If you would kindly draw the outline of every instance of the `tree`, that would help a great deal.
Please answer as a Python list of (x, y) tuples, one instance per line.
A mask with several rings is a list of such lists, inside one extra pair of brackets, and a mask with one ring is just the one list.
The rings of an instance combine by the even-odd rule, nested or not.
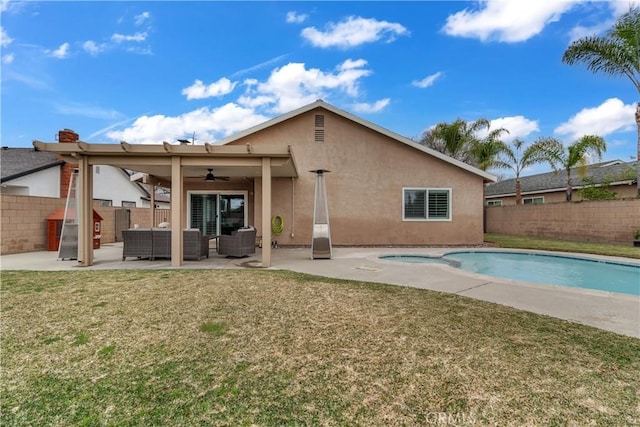
[[(490, 123), (485, 117), (472, 122), (468, 122), (458, 118), (453, 123), (441, 122), (424, 133), (418, 142), (433, 149), (456, 159), (484, 170), (491, 168), (501, 150), (505, 147), (500, 138), (504, 133), (509, 133), (505, 128), (490, 130)], [(489, 132), (482, 138), (477, 135), (485, 130)]]
[[(631, 81), (640, 95), (640, 8), (634, 7), (620, 17), (604, 37), (594, 36), (585, 37), (572, 42), (563, 54), (562, 61), (570, 65), (577, 63), (582, 63), (591, 71), (595, 73), (603, 73), (615, 76), (625, 76)], [(635, 116), (637, 127), (637, 161), (640, 162), (640, 103), (638, 101)], [(640, 197), (640, 167), (636, 167), (637, 193)]]
[(599, 136), (590, 135), (586, 135), (565, 148), (561, 142), (554, 138), (546, 138), (539, 141), (543, 148), (545, 161), (549, 163), (553, 169), (557, 171), (562, 169), (566, 171), (567, 180), (566, 197), (566, 201), (572, 201), (572, 196), (573, 188), (571, 176), (571, 169), (579, 166), (583, 166), (587, 164), (589, 155), (594, 155), (599, 159), (606, 150), (606, 144), (603, 138)]
[(494, 165), (494, 167), (507, 169), (511, 169), (515, 172), (516, 178), (516, 204), (522, 204), (522, 195), (520, 174), (526, 168), (538, 163), (547, 162), (549, 158), (546, 151), (546, 139), (540, 138), (523, 150), (525, 142), (520, 139), (516, 139), (511, 143), (512, 147), (505, 145), (504, 149), (501, 151), (499, 160)]

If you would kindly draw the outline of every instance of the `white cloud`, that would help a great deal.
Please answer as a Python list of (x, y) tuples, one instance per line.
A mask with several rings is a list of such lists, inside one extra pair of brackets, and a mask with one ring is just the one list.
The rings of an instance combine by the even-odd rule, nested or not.
[(13, 41), (14, 40), (10, 37), (8, 35), (5, 31), (4, 28), (0, 27), (0, 46), (5, 47), (9, 46)]
[(6, 64), (10, 64), (14, 62), (15, 57), (13, 53), (8, 53), (10, 54), (3, 55), (2, 58), (2, 63)]
[(233, 91), (238, 82), (232, 82), (226, 78), (222, 78), (215, 82), (205, 86), (201, 80), (195, 80), (194, 84), (182, 90), (182, 94), (187, 96), (187, 100), (196, 99), (200, 99), (223, 96)]
[(89, 40), (82, 44), (83, 50), (93, 56), (97, 56), (100, 53), (105, 50), (106, 46), (105, 44), (101, 44), (99, 45), (94, 42), (95, 41)]
[(324, 48), (331, 47), (338, 47), (345, 48), (357, 46), (365, 43), (374, 42), (384, 38), (389, 42), (393, 41), (397, 36), (408, 35), (409, 31), (405, 27), (398, 23), (392, 23), (390, 22), (351, 16), (339, 23), (328, 23), (326, 32), (320, 31), (313, 27), (304, 28), (301, 33), (304, 38), (311, 42), (313, 46)]
[(123, 35), (118, 33), (114, 33), (110, 39), (116, 43), (129, 42), (129, 41), (134, 42), (141, 42), (145, 41), (148, 35), (146, 31), (144, 32), (139, 32), (132, 35)]
[(289, 23), (294, 23), (298, 24), (302, 23), (308, 18), (308, 14), (299, 14), (295, 11), (291, 11), (287, 13), (286, 18), (286, 22)]
[(62, 59), (68, 57), (70, 44), (67, 42), (65, 42), (57, 49), (53, 51), (47, 50), (46, 49), (46, 53), (50, 56), (55, 58)]
[(478, 8), (474, 10), (466, 9), (449, 16), (443, 29), (447, 35), (471, 38), (477, 38), (483, 41), (492, 40), (503, 42), (519, 42), (524, 41), (540, 33), (547, 24), (557, 21), (562, 14), (570, 10), (580, 0), (544, 1), (498, 0), (488, 0), (484, 2), (478, 2)]
[(611, 17), (601, 22), (591, 25), (578, 25), (571, 29), (569, 34), (570, 38), (570, 42), (587, 36), (592, 36), (602, 34), (604, 33), (612, 27), (619, 16), (630, 10), (631, 7), (640, 7), (640, 1), (627, 0), (627, 1), (618, 0), (616, 1), (608, 1), (607, 3), (611, 12)]
[(123, 140), (130, 143), (149, 144), (157, 144), (182, 135), (195, 133), (199, 141), (212, 141), (254, 126), (267, 120), (265, 116), (258, 114), (251, 108), (243, 108), (232, 102), (220, 107), (212, 109), (205, 107), (174, 117), (168, 117), (163, 115), (143, 116), (135, 120), (132, 126), (121, 131), (111, 131), (106, 133), (107, 137), (116, 140)]
[[(174, 117), (159, 115), (140, 117), (130, 126), (123, 130), (106, 132), (107, 137), (132, 143), (159, 143), (163, 141), (172, 141), (175, 137), (195, 133), (198, 140), (211, 142), (251, 127), (267, 120), (275, 114), (285, 113), (322, 98), (339, 95), (355, 98), (359, 96), (358, 86), (361, 79), (372, 72), (366, 69), (367, 61), (360, 59), (346, 59), (332, 70), (324, 71), (312, 68), (307, 69), (304, 63), (291, 63), (273, 70), (264, 82), (253, 78), (246, 78), (242, 83), (246, 90), (236, 101), (217, 108), (205, 107)], [(214, 93), (221, 93), (235, 85), (225, 77), (208, 86), (197, 80), (191, 87), (183, 90), (183, 94), (201, 96)], [(389, 99), (383, 99), (373, 103), (357, 103), (352, 106), (362, 112), (377, 112), (390, 103)]]
[(444, 75), (443, 74), (442, 72), (438, 72), (428, 76), (421, 80), (414, 80), (411, 85), (421, 88), (426, 88), (432, 86), (438, 78), (439, 78)]
[(348, 59), (336, 67), (336, 73), (324, 72), (316, 68), (306, 69), (304, 63), (290, 63), (280, 68), (274, 69), (266, 82), (258, 84), (255, 90), (257, 95), (270, 97), (276, 100), (271, 112), (280, 113), (287, 112), (316, 100), (326, 98), (327, 94), (332, 91), (345, 92), (350, 98), (358, 95), (359, 80), (363, 77), (370, 75), (372, 71), (362, 68), (368, 63), (364, 60), (355, 60)]
[(627, 12), (632, 8), (636, 7), (640, 7), (640, 1), (636, 0), (618, 0), (616, 1), (609, 1), (608, 3), (613, 13), (615, 18), (616, 18), (623, 14)]
[(0, 6), (0, 12), (13, 13), (19, 13), (23, 8), (27, 7), (30, 2), (24, 1), (6, 0), (2, 0)]
[(568, 135), (574, 139), (578, 139), (585, 135), (594, 135), (605, 136), (620, 131), (628, 131), (633, 129), (635, 125), (635, 120), (634, 116), (636, 108), (634, 104), (625, 105), (619, 98), (610, 98), (597, 107), (589, 108), (585, 108), (573, 116), (566, 122), (557, 127), (554, 131), (558, 135)]
[[(527, 137), (532, 133), (540, 131), (539, 126), (537, 121), (528, 119), (521, 115), (517, 116), (513, 116), (494, 119), (490, 121), (490, 129), (491, 131), (496, 129), (503, 128), (509, 131), (509, 133), (502, 136), (502, 139), (506, 142), (512, 141), (516, 138), (521, 138), (523, 139)], [(489, 132), (484, 131), (484, 137)]]
[(149, 12), (145, 11), (138, 15), (134, 16), (135, 24), (138, 26), (142, 25), (146, 20), (150, 18), (150, 16), (151, 16)]
[(389, 98), (385, 98), (377, 101), (373, 103), (358, 103), (352, 104), (352, 107), (355, 112), (362, 113), (374, 113), (378, 112), (382, 110), (389, 104), (390, 100)]
[(573, 27), (569, 33), (570, 41), (571, 42), (584, 37), (597, 35), (605, 31), (610, 28), (614, 21), (612, 20), (608, 20), (591, 26), (582, 26), (580, 25)]

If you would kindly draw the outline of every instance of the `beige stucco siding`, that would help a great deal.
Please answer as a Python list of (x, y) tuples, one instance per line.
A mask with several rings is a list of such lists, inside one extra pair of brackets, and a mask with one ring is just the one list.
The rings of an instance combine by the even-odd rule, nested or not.
[[(482, 213), (482, 178), (406, 145), (359, 124), (322, 109), (318, 109), (295, 117), (235, 141), (231, 144), (288, 144), (292, 147), (299, 174), (299, 178), (274, 178), (272, 189), (272, 215), (283, 216), (286, 230), (276, 238), (281, 245), (309, 245), (311, 240), (315, 175), (307, 171), (320, 168), (331, 170), (326, 179), (332, 241), (337, 245), (379, 245), (478, 244), (483, 240)], [(431, 188), (450, 188), (452, 192), (452, 221), (402, 221), (402, 200), (404, 187)], [(325, 142), (314, 142), (315, 114), (325, 115)], [(255, 205), (261, 206), (261, 183), (258, 177), (255, 184)], [(261, 227), (261, 210), (255, 208), (253, 224)]]

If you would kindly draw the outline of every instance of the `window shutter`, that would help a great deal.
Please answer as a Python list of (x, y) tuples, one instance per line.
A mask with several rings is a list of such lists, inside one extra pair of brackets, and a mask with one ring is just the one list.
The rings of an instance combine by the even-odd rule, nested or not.
[(446, 190), (430, 190), (429, 192), (428, 203), (429, 219), (449, 219), (449, 192)]

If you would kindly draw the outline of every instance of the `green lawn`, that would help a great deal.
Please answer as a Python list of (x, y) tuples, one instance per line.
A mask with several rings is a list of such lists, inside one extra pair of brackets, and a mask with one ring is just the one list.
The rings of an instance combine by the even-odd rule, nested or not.
[(264, 425), (361, 425), (365, 426), (462, 425), (637, 425), (640, 421), (639, 393), (640, 387), (640, 340), (506, 307), (457, 296), (409, 288), (335, 280), (284, 272), (248, 270), (157, 270), (133, 271), (2, 272), (1, 303), (2, 361), (1, 426), (157, 425)]
[(485, 242), (501, 247), (509, 248), (530, 249), (571, 252), (624, 257), (640, 259), (640, 248), (633, 247), (631, 243), (627, 245), (607, 244), (603, 243), (583, 242), (531, 237), (494, 234), (485, 234)]

